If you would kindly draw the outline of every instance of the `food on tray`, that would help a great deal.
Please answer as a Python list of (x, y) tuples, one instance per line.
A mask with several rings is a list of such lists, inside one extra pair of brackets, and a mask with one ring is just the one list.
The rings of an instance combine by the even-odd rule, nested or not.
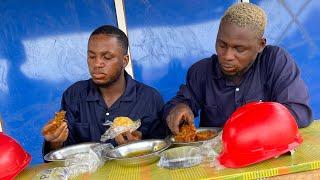
[(125, 126), (129, 127), (127, 126), (130, 126), (134, 125), (134, 123), (130, 118), (126, 117), (116, 117), (113, 122), (113, 127)]
[(183, 124), (180, 129), (180, 131), (175, 137), (174, 135), (175, 142), (182, 143), (192, 142), (208, 140), (212, 138), (216, 135), (216, 132), (215, 132), (211, 130), (206, 130), (197, 132), (197, 131), (194, 125), (184, 124)]

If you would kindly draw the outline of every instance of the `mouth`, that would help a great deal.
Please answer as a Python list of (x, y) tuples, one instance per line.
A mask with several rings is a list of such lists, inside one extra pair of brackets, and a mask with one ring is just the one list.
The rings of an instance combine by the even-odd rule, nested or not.
[(221, 69), (222, 67), (223, 71), (228, 72), (234, 72), (236, 70), (236, 66), (235, 65), (221, 64)]
[(94, 72), (96, 73), (92, 73), (92, 77), (95, 79), (101, 79), (105, 77), (106, 75), (102, 73), (100, 73)]

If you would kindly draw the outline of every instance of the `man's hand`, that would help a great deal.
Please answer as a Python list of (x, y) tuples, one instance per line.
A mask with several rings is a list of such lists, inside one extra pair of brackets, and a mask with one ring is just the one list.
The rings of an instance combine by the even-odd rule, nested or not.
[(42, 132), (43, 137), (44, 135), (45, 140), (49, 142), (52, 149), (57, 149), (61, 147), (62, 147), (64, 140), (65, 142), (68, 136), (68, 130), (67, 123), (63, 121), (59, 127), (55, 129), (53, 126), (56, 126), (53, 124), (53, 120), (51, 120), (43, 127)]
[(168, 126), (174, 135), (179, 133), (179, 125), (184, 122), (185, 122), (188, 124), (193, 124), (194, 116), (194, 115), (192, 111), (189, 106), (185, 105), (187, 104), (179, 103), (181, 104), (177, 104), (169, 113), (166, 119)]
[(131, 133), (128, 131), (126, 132), (121, 134), (115, 137), (115, 141), (116, 141), (118, 145), (126, 144), (133, 141), (141, 140), (142, 135), (141, 132), (137, 131), (135, 131)]

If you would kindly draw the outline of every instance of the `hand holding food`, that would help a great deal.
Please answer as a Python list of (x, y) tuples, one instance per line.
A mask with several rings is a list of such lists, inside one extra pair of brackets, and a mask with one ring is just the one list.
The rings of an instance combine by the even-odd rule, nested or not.
[(141, 124), (141, 120), (132, 121), (129, 117), (125, 117), (121, 116), (123, 117), (117, 117), (112, 121), (114, 122), (109, 121), (104, 124), (105, 125), (109, 125), (110, 127), (101, 137), (100, 141), (105, 142), (106, 140), (115, 138), (116, 142), (119, 144), (123, 144), (127, 143), (131, 141), (140, 140), (142, 136), (141, 132), (137, 131)]
[(65, 111), (61, 111), (56, 113), (54, 119), (50, 120), (43, 128), (42, 131), (43, 137), (44, 135), (45, 140), (51, 143), (61, 144), (66, 140), (68, 136), (68, 132), (67, 123), (64, 121), (66, 112)]
[(194, 115), (192, 111), (189, 106), (185, 105), (187, 104), (179, 103), (181, 104), (177, 104), (169, 113), (166, 119), (168, 126), (174, 135), (179, 133), (179, 125), (183, 123), (184, 121), (188, 123), (186, 124), (193, 124)]
[(135, 131), (131, 133), (128, 131), (126, 132), (121, 134), (115, 137), (115, 141), (116, 141), (118, 145), (126, 144), (133, 141), (141, 140), (142, 135), (141, 132), (137, 131)]

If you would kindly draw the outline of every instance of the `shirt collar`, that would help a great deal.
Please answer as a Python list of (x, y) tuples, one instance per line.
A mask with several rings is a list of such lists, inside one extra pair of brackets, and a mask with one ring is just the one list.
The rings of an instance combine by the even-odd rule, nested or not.
[[(136, 98), (136, 93), (137, 89), (136, 87), (137, 83), (125, 70), (124, 74), (126, 82), (126, 86), (125, 90), (123, 94), (120, 98), (120, 101), (134, 101)], [(99, 91), (97, 86), (94, 83), (92, 79), (90, 79), (89, 82), (89, 87), (88, 94), (86, 100), (89, 101), (98, 101), (101, 95)]]

